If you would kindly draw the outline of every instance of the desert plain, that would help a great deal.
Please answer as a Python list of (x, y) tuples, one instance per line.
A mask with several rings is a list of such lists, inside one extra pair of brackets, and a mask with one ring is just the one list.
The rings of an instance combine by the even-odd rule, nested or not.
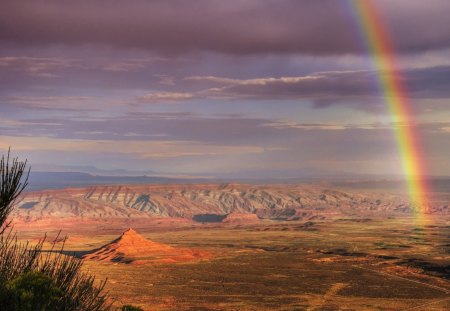
[(84, 258), (84, 269), (101, 280), (107, 279), (107, 288), (113, 306), (132, 304), (148, 310), (450, 310), (450, 223), (447, 192), (434, 193), (432, 204), (418, 214), (405, 196), (398, 192), (376, 189), (354, 189), (325, 185), (276, 185), (200, 184), (195, 185), (169, 185), (101, 186), (31, 192), (25, 194), (16, 204), (14, 225), (21, 240), (36, 241), (47, 235), (47, 250), (53, 241), (69, 255)]

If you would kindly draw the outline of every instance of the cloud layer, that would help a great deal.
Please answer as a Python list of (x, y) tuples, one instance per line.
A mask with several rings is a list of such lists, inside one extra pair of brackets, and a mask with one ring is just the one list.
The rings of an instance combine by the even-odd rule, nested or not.
[[(234, 1), (208, 0), (189, 1), (185, 0), (167, 1), (163, 0), (149, 1), (140, 0), (124, 1), (82, 0), (78, 1), (42, 0), (5, 0), (0, 3), (0, 42), (29, 45), (64, 44), (70, 45), (99, 44), (123, 48), (138, 48), (173, 53), (185, 53), (191, 51), (211, 51), (234, 54), (291, 53), (324, 54), (363, 53), (364, 49), (356, 24), (351, 0), (336, 1), (332, 0), (311, 1), (307, 0), (266, 0), (260, 1), (238, 0)], [(394, 1), (380, 0), (375, 2), (380, 10), (382, 18), (392, 36), (398, 51), (412, 52), (450, 47), (449, 18), (450, 3), (445, 0), (400, 0)]]
[[(124, 170), (211, 176), (260, 176), (293, 177), (306, 171), (317, 170), (357, 173), (402, 173), (393, 132), (399, 124), (392, 124), (377, 77), (388, 72), (375, 67), (352, 7), (353, 0), (194, 0), (129, 0), (5, 0), (0, 3), (0, 152), (11, 146), (36, 167), (93, 167), (93, 171)], [(425, 143), (425, 156), (436, 174), (450, 174), (449, 158), (450, 82), (450, 2), (446, 0), (374, 0), (383, 25), (393, 41), (399, 77), (405, 85), (419, 131)]]

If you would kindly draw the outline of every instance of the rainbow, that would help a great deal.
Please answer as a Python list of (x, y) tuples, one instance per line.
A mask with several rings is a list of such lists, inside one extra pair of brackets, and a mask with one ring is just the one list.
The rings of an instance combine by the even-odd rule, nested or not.
[(429, 189), (425, 178), (426, 174), (426, 169), (420, 139), (417, 130), (412, 109), (407, 90), (404, 83), (403, 77), (398, 69), (395, 57), (395, 51), (389, 35), (379, 14), (374, 0), (349, 0), (351, 5), (352, 10), (357, 20), (367, 46), (372, 57), (377, 74), (378, 86), (382, 94), (393, 124), (397, 144), (402, 165), (403, 172), (406, 179), (408, 192), (414, 211), (416, 220), (420, 223), (424, 223), (426, 220), (425, 214), (428, 204), (427, 194)]

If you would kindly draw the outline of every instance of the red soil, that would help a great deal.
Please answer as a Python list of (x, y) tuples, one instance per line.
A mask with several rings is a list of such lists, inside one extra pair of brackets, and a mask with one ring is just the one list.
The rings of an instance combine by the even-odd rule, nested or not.
[(131, 228), (126, 231), (117, 239), (90, 254), (85, 255), (84, 258), (90, 260), (107, 261), (123, 263), (142, 264), (151, 262), (166, 263), (171, 263), (193, 261), (211, 258), (212, 254), (202, 251), (185, 248), (176, 248), (166, 244), (158, 243), (148, 240)]
[(233, 212), (234, 213), (229, 214), (225, 220), (224, 219), (223, 223), (236, 223), (243, 224), (254, 223), (258, 223), (261, 221), (256, 214), (249, 214)]

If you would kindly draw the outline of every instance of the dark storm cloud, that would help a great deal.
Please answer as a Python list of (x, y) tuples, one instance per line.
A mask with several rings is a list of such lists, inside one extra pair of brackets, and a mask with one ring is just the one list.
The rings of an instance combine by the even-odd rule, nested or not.
[[(351, 1), (322, 0), (318, 1), (304, 0), (268, 0), (262, 1), (240, 0), (232, 1), (210, 0), (181, 0), (167, 1), (163, 0), (147, 1), (139, 0), (127, 1), (83, 0), (76, 1), (52, 0), (5, 0), (0, 2), (0, 42), (6, 43), (29, 45), (63, 44), (71, 45), (100, 44), (124, 48), (139, 48), (166, 52), (181, 53), (196, 50), (236, 54), (281, 53), (306, 53), (321, 54), (360, 53), (364, 51), (351, 8)], [(397, 50), (408, 52), (450, 47), (450, 21), (448, 17), (450, 2), (445, 0), (410, 0), (386, 1), (373, 1), (380, 8), (381, 16), (393, 38)]]

